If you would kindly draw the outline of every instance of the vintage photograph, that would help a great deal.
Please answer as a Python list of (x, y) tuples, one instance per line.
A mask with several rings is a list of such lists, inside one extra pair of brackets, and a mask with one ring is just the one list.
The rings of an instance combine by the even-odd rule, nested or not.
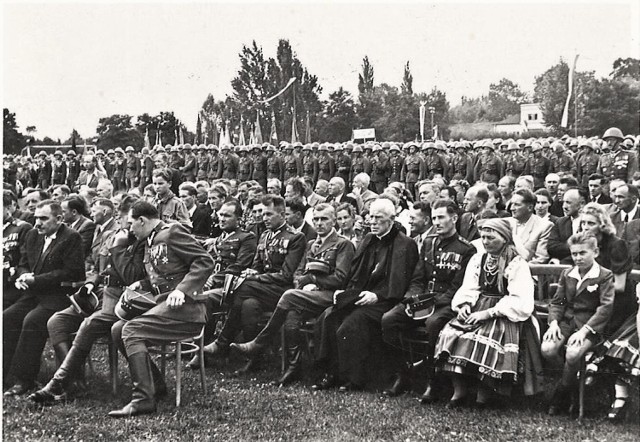
[(640, 440), (640, 3), (636, 0), (495, 1), (489, 0), (335, 1), (91, 1), (30, 3), (2, 1), (3, 200), (2, 437), (3, 441), (636, 441)]

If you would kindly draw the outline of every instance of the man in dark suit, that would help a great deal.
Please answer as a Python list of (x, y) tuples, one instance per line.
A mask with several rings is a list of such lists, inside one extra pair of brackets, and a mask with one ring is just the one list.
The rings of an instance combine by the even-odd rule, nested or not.
[(604, 193), (603, 189), (606, 182), (604, 176), (600, 174), (595, 173), (590, 175), (588, 179), (589, 197), (589, 202), (595, 202), (602, 205), (609, 204), (613, 202), (611, 198), (606, 194)]
[(616, 230), (616, 234), (619, 238), (623, 236), (625, 228), (628, 222), (635, 219), (640, 219), (640, 212), (638, 202), (639, 196), (639, 191), (637, 187), (629, 184), (625, 184), (616, 188), (616, 189), (613, 195), (614, 203), (618, 210), (611, 215), (611, 220)]
[(565, 216), (558, 219), (551, 229), (547, 247), (550, 258), (559, 260), (561, 264), (566, 264), (570, 265), (573, 263), (567, 241), (571, 236), (581, 230), (580, 223), (580, 213), (586, 202), (586, 191), (575, 189), (570, 189), (563, 194), (563, 209)]
[(468, 189), (465, 195), (463, 206), (465, 211), (462, 215), (459, 224), (459, 235), (468, 241), (472, 241), (479, 238), (479, 232), (477, 224), (477, 216), (484, 211), (489, 198), (489, 194), (486, 188), (482, 186), (477, 185)]
[(83, 198), (77, 195), (71, 195), (64, 200), (61, 204), (63, 221), (66, 225), (79, 233), (82, 240), (82, 251), (85, 258), (90, 256), (94, 233), (96, 228), (95, 223), (87, 217), (88, 213), (86, 202)]
[(191, 233), (196, 236), (208, 237), (210, 234), (213, 226), (212, 209), (209, 204), (197, 204), (197, 190), (195, 186), (187, 183), (180, 184), (179, 192), (179, 196), (183, 201), (188, 212), (193, 226)]
[(18, 301), (3, 312), (3, 372), (5, 381), (9, 375), (16, 383), (5, 392), (5, 397), (25, 394), (33, 387), (40, 367), (40, 358), (48, 336), (47, 329), (47, 321), (56, 312), (68, 306), (67, 291), (61, 284), (63, 282), (84, 280), (85, 274), (80, 234), (62, 224), (62, 209), (59, 203), (50, 200), (39, 203), (35, 212), (35, 228), (26, 234), (25, 245), (17, 272), (16, 287), (24, 292)]
[(345, 194), (345, 189), (346, 185), (344, 179), (340, 177), (332, 177), (329, 183), (329, 194), (326, 200), (327, 203), (330, 203), (336, 207), (343, 203), (348, 203), (352, 205), (357, 211), (358, 207), (357, 201), (353, 198)]
[(295, 230), (303, 233), (307, 242), (314, 240), (317, 236), (317, 232), (305, 219), (305, 214), (308, 208), (301, 197), (293, 197), (286, 200), (286, 210), (285, 214), (287, 223)]

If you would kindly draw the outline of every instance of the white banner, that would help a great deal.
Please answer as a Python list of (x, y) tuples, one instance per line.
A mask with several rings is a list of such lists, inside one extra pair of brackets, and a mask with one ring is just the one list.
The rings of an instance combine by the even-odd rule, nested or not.
[(259, 101), (259, 103), (266, 103), (270, 102), (284, 93), (287, 89), (291, 87), (291, 86), (297, 79), (296, 77), (292, 77), (287, 84), (283, 89), (273, 96), (265, 100)]
[(370, 128), (366, 129), (354, 129), (352, 133), (352, 139), (375, 139), (376, 137), (375, 132), (375, 128)]
[(561, 127), (566, 128), (568, 125), (568, 113), (570, 101), (572, 95), (573, 89), (573, 79), (575, 72), (577, 61), (579, 55), (577, 54), (574, 60), (573, 66), (570, 69), (568, 77), (568, 93), (565, 105), (563, 112), (561, 123)]

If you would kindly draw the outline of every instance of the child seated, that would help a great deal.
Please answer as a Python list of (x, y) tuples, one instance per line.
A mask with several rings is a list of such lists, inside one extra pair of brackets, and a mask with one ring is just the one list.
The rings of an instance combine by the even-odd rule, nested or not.
[(567, 242), (569, 246), (574, 266), (562, 272), (559, 281), (557, 290), (550, 304), (548, 317), (549, 327), (543, 338), (541, 349), (543, 357), (547, 360), (560, 362), (564, 352), (564, 365), (561, 382), (556, 388), (548, 411), (549, 415), (556, 415), (568, 408), (570, 398), (575, 388), (577, 375), (582, 359), (587, 351), (602, 339), (602, 334), (612, 312), (614, 296), (614, 277), (611, 271), (600, 266), (595, 260), (599, 252), (596, 238), (586, 232), (580, 232), (571, 236)]

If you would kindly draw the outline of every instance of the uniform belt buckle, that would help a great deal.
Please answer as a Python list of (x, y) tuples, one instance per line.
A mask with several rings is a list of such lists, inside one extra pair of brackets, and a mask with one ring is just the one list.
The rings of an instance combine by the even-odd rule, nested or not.
[(106, 275), (104, 276), (103, 277), (103, 285), (105, 286), (109, 286), (110, 284), (110, 275)]
[(435, 290), (435, 282), (433, 281), (429, 281), (427, 285), (427, 289), (429, 293), (433, 293)]

